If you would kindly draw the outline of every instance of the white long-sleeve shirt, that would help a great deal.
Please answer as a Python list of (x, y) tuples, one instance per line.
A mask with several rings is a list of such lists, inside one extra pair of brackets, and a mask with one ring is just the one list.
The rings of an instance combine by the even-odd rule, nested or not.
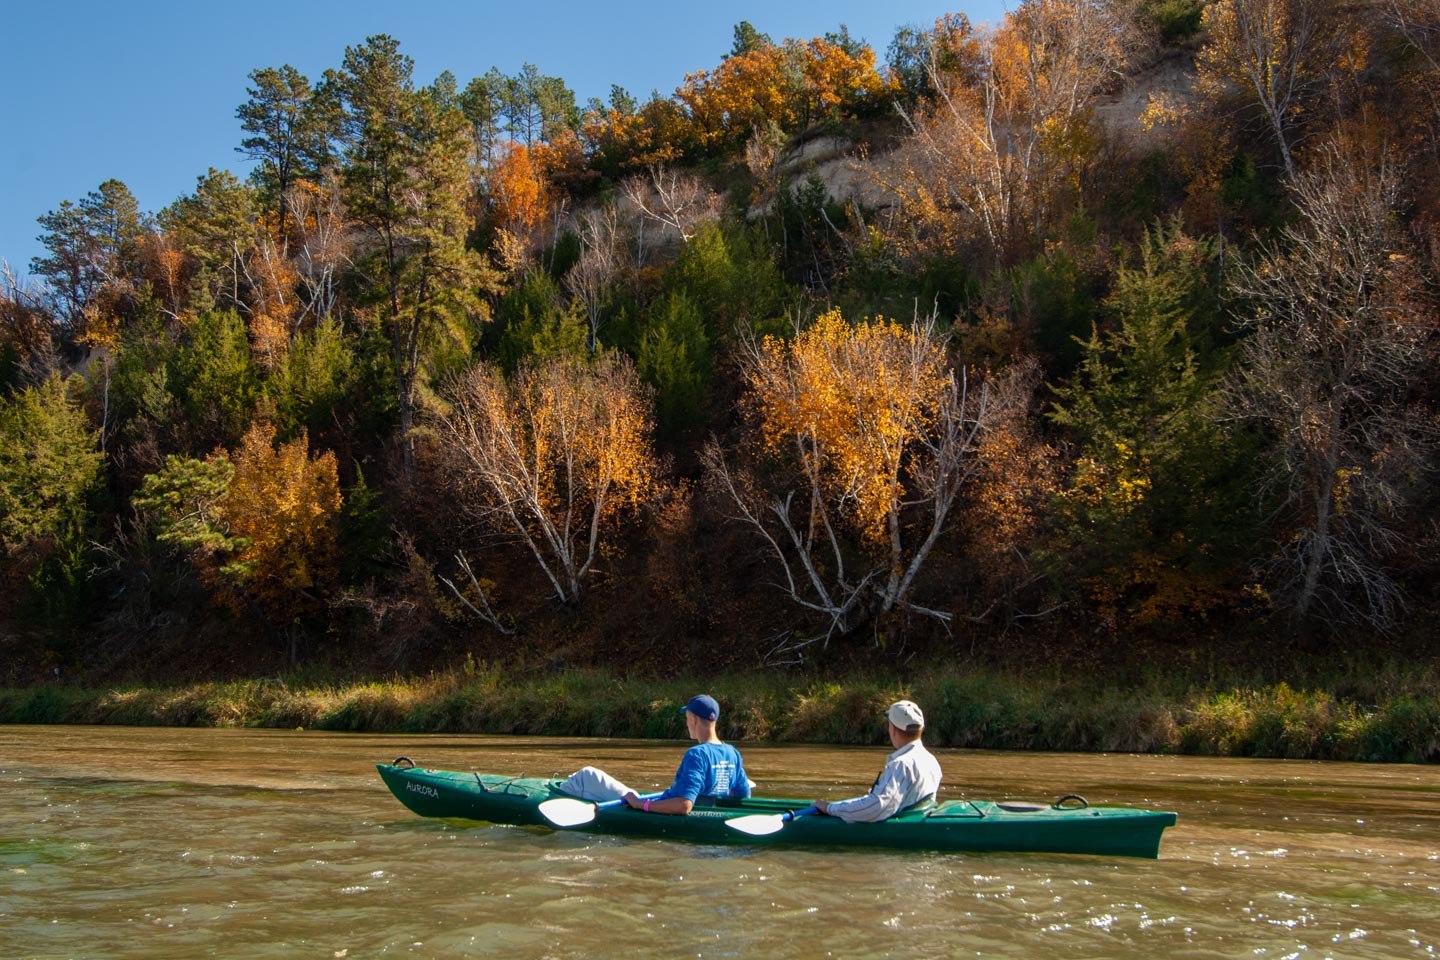
[(849, 822), (871, 822), (883, 820), (935, 793), (940, 785), (942, 774), (937, 760), (924, 746), (921, 741), (917, 740), (890, 754), (880, 775), (869, 793), (861, 797), (827, 804), (826, 813)]

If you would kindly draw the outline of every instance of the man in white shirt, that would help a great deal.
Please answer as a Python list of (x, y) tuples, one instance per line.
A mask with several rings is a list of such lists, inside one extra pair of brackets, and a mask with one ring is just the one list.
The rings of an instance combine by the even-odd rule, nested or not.
[(887, 712), (888, 729), (891, 742), (896, 749), (887, 759), (886, 764), (869, 793), (853, 799), (831, 802), (818, 800), (813, 804), (821, 814), (834, 816), (848, 822), (871, 822), (883, 820), (926, 800), (933, 798), (940, 784), (942, 774), (937, 760), (920, 742), (924, 726), (923, 712), (914, 702), (903, 700), (892, 705)]

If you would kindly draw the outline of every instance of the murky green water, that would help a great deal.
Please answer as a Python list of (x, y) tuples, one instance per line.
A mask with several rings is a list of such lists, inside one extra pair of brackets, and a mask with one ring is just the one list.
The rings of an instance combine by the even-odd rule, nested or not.
[[(1112, 755), (1012, 754), (940, 751), (948, 796), (1050, 798), (1077, 791), (1094, 802), (1141, 805), (1179, 812), (1156, 861), (1027, 855), (955, 855), (707, 847), (499, 826), (458, 827), (415, 817), (392, 798), (372, 768), (403, 753), (425, 766), (545, 777), (595, 762), (639, 786), (667, 783), (683, 745), (594, 740), (348, 735), (304, 732), (0, 726), (0, 958), (376, 957), (643, 958), (697, 957), (1350, 958), (1433, 957), (1440, 948), (1440, 768)], [(768, 794), (837, 797), (863, 791), (883, 761), (882, 749), (747, 747), (745, 766)]]

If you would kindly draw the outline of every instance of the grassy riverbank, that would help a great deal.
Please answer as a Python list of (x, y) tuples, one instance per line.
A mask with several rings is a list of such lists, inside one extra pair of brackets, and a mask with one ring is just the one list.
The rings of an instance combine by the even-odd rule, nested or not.
[(268, 727), (383, 732), (458, 732), (661, 738), (682, 737), (676, 707), (697, 690), (708, 689), (723, 703), (722, 734), (738, 741), (882, 743), (878, 720), (883, 706), (900, 695), (914, 698), (926, 709), (931, 745), (1015, 750), (1146, 752), (1352, 760), (1440, 762), (1440, 689), (1433, 666), (1338, 669), (1329, 681), (1302, 688), (1285, 683), (1194, 686), (1175, 679), (1108, 685), (1064, 679), (1021, 679), (992, 672), (940, 673), (907, 682), (870, 676), (820, 682), (775, 675), (737, 675), (706, 681), (621, 679), (602, 672), (574, 672), (525, 679), (477, 665), (425, 677), (339, 684), (302, 676), (166, 687), (85, 688), (59, 685), (0, 690), (0, 722)]

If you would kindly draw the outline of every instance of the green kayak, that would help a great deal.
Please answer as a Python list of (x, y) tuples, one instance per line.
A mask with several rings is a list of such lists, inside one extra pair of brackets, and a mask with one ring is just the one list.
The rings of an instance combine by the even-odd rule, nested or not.
[[(406, 807), (421, 816), (505, 824), (550, 826), (574, 823), (589, 832), (696, 842), (881, 847), (900, 849), (978, 852), (1028, 852), (1157, 857), (1163, 829), (1177, 823), (1175, 813), (1116, 807), (1089, 806), (1077, 797), (1064, 805), (954, 800), (920, 806), (879, 823), (847, 823), (831, 817), (795, 813), (808, 809), (808, 801), (754, 797), (744, 800), (725, 800), (683, 816), (646, 813), (618, 805), (589, 805), (568, 797), (557, 789), (561, 780), (509, 777), (402, 766), (399, 762), (376, 766), (387, 786)], [(583, 810), (583, 815), (568, 821), (542, 810), (542, 803), (550, 809)]]

